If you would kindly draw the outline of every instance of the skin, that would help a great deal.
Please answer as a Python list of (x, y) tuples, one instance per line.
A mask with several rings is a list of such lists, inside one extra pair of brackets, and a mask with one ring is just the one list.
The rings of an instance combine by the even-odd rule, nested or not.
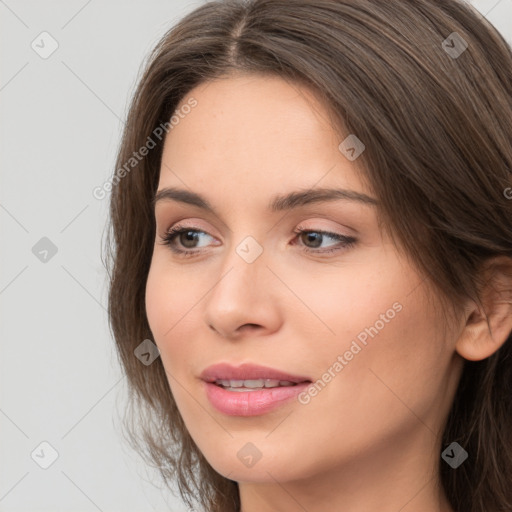
[[(174, 186), (204, 195), (217, 211), (217, 215), (173, 200), (158, 202), (155, 209), (157, 231), (146, 291), (146, 314), (178, 407), (193, 440), (216, 471), (239, 484), (243, 512), (309, 511), (453, 512), (438, 484), (440, 437), (458, 383), (465, 357), (478, 360), (495, 352), (510, 325), (500, 319), (497, 339), (490, 343), (477, 309), (469, 303), (463, 315), (448, 326), (427, 297), (433, 290), (377, 223), (377, 207), (347, 200), (316, 203), (285, 212), (271, 212), (266, 208), (272, 195), (319, 187), (346, 188), (378, 198), (358, 175), (357, 161), (351, 162), (337, 148), (343, 139), (329, 121), (328, 110), (308, 88), (279, 79), (255, 75), (234, 75), (198, 86), (182, 102), (194, 97), (199, 104), (170, 131), (165, 141), (158, 189)], [(207, 399), (199, 375), (206, 367), (219, 362), (237, 364), (252, 362), (317, 380), (348, 350), (358, 334), (374, 324), (397, 302), (403, 308), (365, 345), (307, 405), (294, 400), (268, 413), (251, 417), (231, 417), (216, 411)], [(178, 222), (201, 231), (195, 246), (181, 236), (173, 244), (182, 250), (203, 252), (186, 259), (161, 243), (163, 235)], [(328, 236), (317, 243), (293, 232), (298, 228), (315, 231), (324, 230), (358, 238), (354, 246), (345, 248)], [(263, 253), (250, 265), (236, 253), (236, 247), (249, 235), (261, 245)], [(255, 444), (262, 457), (253, 467), (245, 467), (236, 454), (248, 442)], [(510, 310), (505, 306), (496, 313), (502, 319)], [(339, 252), (320, 252), (338, 246)]]

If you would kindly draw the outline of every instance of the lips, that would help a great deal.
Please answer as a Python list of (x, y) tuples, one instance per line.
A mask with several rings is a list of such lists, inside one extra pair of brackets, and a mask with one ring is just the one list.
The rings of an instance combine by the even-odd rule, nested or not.
[(309, 377), (290, 374), (272, 368), (248, 364), (235, 367), (225, 363), (221, 363), (209, 367), (202, 372), (200, 377), (204, 382), (204, 389), (207, 397), (213, 407), (222, 413), (231, 416), (253, 416), (265, 414), (288, 402), (302, 392), (312, 382)]
[(232, 379), (228, 380), (222, 379), (218, 379), (214, 382), (215, 384), (231, 391), (248, 391), (258, 389), (271, 388), (296, 385), (296, 383), (289, 381), (285, 381), (274, 379), (265, 379), (243, 380), (238, 380)]
[(251, 364), (243, 364), (236, 367), (226, 363), (220, 363), (207, 368), (201, 373), (200, 378), (205, 381), (211, 383), (218, 381), (252, 381), (263, 380), (283, 382), (287, 382), (291, 385), (307, 382), (311, 382), (310, 377), (294, 375), (268, 367)]

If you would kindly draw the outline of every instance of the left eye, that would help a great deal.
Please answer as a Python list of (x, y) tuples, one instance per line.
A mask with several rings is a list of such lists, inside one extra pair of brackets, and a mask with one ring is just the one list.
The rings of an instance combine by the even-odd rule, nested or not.
[[(319, 230), (298, 230), (293, 232), (298, 235), (297, 238), (313, 244), (311, 247), (306, 245), (303, 250), (305, 251), (319, 254), (324, 253), (329, 253), (346, 249), (353, 246), (356, 242), (356, 238), (335, 233)], [(211, 236), (207, 233), (199, 229), (176, 226), (167, 232), (162, 238), (162, 245), (168, 245), (173, 252), (179, 254), (186, 256), (192, 256), (202, 251), (198, 250), (195, 244), (198, 240), (201, 234)], [(328, 249), (317, 250), (324, 240), (324, 238), (329, 238), (338, 242), (337, 244), (331, 244)], [(176, 238), (186, 250), (176, 247)]]
[[(334, 233), (318, 230), (299, 230), (294, 232), (298, 235), (298, 239), (313, 243), (313, 247), (306, 245), (305, 250), (312, 252), (318, 252), (322, 253), (327, 252), (332, 252), (353, 246), (356, 241), (356, 238)], [(328, 249), (321, 251), (315, 251), (314, 249), (318, 248), (326, 237), (339, 242), (336, 244), (331, 244)]]

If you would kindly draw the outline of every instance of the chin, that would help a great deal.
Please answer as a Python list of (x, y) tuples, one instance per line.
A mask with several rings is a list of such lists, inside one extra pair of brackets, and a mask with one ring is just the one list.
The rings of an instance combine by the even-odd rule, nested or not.
[(312, 467), (308, 469), (304, 460), (297, 456), (300, 448), (285, 450), (283, 446), (273, 446), (267, 442), (265, 446), (259, 442), (260, 449), (246, 439), (230, 440), (230, 446), (216, 444), (216, 450), (201, 451), (214, 470), (226, 478), (240, 482), (246, 482), (275, 483), (276, 480), (281, 481), (299, 480), (310, 476), (313, 472)]

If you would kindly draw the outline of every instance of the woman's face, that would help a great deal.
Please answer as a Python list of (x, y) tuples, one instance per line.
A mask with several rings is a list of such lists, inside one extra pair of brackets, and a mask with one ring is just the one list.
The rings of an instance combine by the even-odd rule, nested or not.
[[(190, 196), (163, 193), (155, 208), (157, 232), (146, 292), (147, 316), (167, 374), (169, 384), (190, 435), (211, 465), (222, 475), (240, 482), (286, 482), (375, 463), (375, 468), (398, 458), (423, 465), (438, 464), (438, 452), (432, 449), (449, 408), (460, 373), (460, 365), (454, 353), (455, 334), (449, 339), (442, 335), (443, 323), (427, 300), (427, 282), (398, 251), (377, 224), (378, 196), (365, 188), (355, 164), (362, 147), (352, 136), (344, 144), (329, 122), (327, 110), (307, 88), (278, 79), (255, 75), (233, 76), (194, 88), (181, 105), (195, 98), (194, 108), (181, 108), (179, 122), (167, 133), (158, 189), (180, 189)], [(187, 230), (166, 245), (161, 242), (167, 231), (178, 226)], [(328, 189), (351, 191), (322, 197), (314, 192)], [(185, 199), (200, 195), (212, 208)], [(298, 193), (291, 201), (276, 199)], [(221, 378), (225, 383), (205, 382)], [(258, 371), (249, 365), (267, 367)]]

